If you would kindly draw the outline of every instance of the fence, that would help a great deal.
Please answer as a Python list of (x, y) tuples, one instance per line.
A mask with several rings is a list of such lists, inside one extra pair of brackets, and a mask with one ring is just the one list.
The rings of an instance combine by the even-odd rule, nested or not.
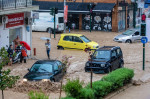
[(22, 7), (27, 7), (32, 6), (32, 0), (0, 0), (0, 10), (11, 9), (16, 9)]

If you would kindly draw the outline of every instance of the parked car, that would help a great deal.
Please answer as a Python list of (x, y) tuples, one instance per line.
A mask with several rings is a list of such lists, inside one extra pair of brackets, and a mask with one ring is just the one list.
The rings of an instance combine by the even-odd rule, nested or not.
[(113, 70), (120, 68), (122, 68), (124, 64), (123, 55), (121, 48), (117, 46), (104, 46), (96, 50), (95, 51), (91, 56), (90, 60), (86, 62), (85, 67), (85, 72), (88, 72), (92, 70), (94, 73), (108, 73), (112, 71)]
[(88, 39), (88, 38), (81, 34), (61, 34), (61, 36), (57, 46), (58, 49), (70, 48), (71, 49), (84, 49), (82, 50), (90, 48), (91, 49), (95, 49), (99, 48), (99, 44), (95, 42)]
[(41, 80), (46, 81), (50, 80), (52, 81), (56, 81), (57, 77), (59, 77), (61, 74), (63, 67), (62, 61), (61, 63), (59, 60), (38, 60), (40, 61), (36, 61), (30, 69), (28, 69), (29, 72), (25, 75), (23, 80), (26, 81), (39, 81)]
[(140, 36), (140, 33), (138, 29), (132, 29), (128, 30), (119, 35), (115, 37), (114, 38), (113, 40), (117, 42), (128, 43), (136, 42), (141, 40), (142, 36)]

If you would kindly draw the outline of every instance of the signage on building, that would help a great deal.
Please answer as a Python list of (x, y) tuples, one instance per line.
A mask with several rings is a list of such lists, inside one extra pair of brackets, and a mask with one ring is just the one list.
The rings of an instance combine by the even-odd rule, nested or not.
[(64, 22), (67, 23), (68, 10), (68, 5), (64, 6)]
[(17, 26), (25, 24), (24, 23), (24, 13), (17, 13), (19, 14), (15, 14), (7, 15), (8, 19), (8, 23), (6, 24), (6, 28)]

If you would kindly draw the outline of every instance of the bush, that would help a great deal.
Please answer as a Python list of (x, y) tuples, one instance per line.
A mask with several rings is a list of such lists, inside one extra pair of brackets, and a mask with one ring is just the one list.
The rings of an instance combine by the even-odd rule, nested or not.
[(80, 97), (79, 95), (78, 99), (94, 99), (95, 95), (94, 97), (94, 93), (92, 89), (88, 88), (82, 88), (81, 90)]
[[(92, 83), (92, 88), (94, 92), (95, 97), (99, 98), (104, 96), (111, 92), (112, 84), (111, 82), (103, 81), (99, 80), (101, 81), (96, 81)], [(87, 88), (90, 88), (90, 84), (89, 85), (88, 83)]]
[(48, 96), (41, 92), (38, 92), (30, 91), (28, 95), (29, 95), (29, 99), (49, 99), (49, 96)]
[(63, 98), (60, 99), (75, 99), (77, 98), (69, 97), (65, 97)]
[(70, 96), (76, 98), (79, 96), (80, 96), (80, 92), (82, 88), (83, 83), (79, 81), (79, 79), (75, 80), (71, 80), (73, 81), (69, 80), (68, 80), (67, 84), (63, 86), (63, 90), (67, 93), (67, 96)]
[(105, 75), (102, 79), (102, 81), (106, 81), (114, 83), (113, 84), (113, 88), (112, 89), (114, 90), (118, 88), (123, 86), (125, 84), (131, 81), (131, 80), (134, 75), (134, 73), (132, 69), (122, 68), (120, 69), (118, 69), (112, 72), (106, 76)]

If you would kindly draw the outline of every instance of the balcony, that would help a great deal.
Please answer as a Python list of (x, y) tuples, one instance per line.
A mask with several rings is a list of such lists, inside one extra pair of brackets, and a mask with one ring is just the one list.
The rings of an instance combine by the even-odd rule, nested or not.
[(0, 10), (4, 10), (13, 9), (18, 9), (19, 8), (32, 6), (32, 0), (0, 0)]
[(32, 0), (0, 0), (0, 15), (3, 15), (16, 13), (25, 12), (29, 12), (33, 10), (39, 10), (39, 6), (32, 6)]

